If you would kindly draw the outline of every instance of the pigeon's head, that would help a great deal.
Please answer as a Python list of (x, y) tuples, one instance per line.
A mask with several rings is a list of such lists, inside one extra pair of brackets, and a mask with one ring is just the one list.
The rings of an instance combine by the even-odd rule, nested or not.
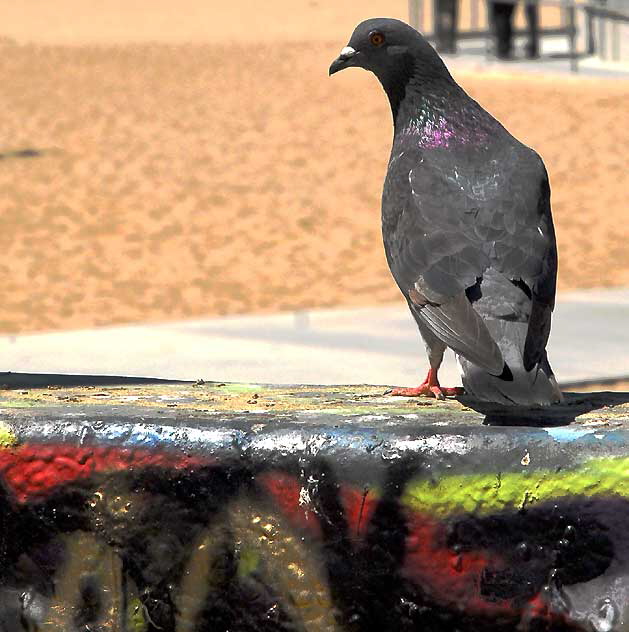
[(331, 75), (347, 67), (358, 66), (374, 72), (381, 79), (386, 78), (387, 74), (394, 73), (401, 63), (406, 63), (412, 58), (420, 63), (423, 61), (430, 62), (437, 54), (418, 31), (402, 21), (390, 18), (373, 18), (364, 21), (356, 27), (347, 46), (343, 48), (340, 55), (330, 66), (329, 73)]
[(342, 50), (339, 56), (331, 65), (329, 69), (330, 75), (349, 67), (360, 67), (372, 71), (380, 81), (388, 95), (395, 113), (397, 105), (404, 96), (408, 82), (415, 77), (419, 86), (425, 81), (444, 80), (448, 83), (452, 80), (445, 66), (436, 52), (420, 33), (407, 24), (399, 20), (388, 18), (373, 18), (360, 23), (355, 29), (347, 45)]

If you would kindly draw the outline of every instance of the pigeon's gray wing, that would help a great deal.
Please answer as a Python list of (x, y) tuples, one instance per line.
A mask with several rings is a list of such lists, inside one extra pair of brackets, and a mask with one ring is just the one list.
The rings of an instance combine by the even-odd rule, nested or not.
[[(502, 355), (480, 316), (528, 321), (530, 330), (526, 347), (530, 359), (542, 357), (548, 334), (556, 268), (553, 231), (550, 217), (548, 180), (541, 159), (527, 147), (509, 144), (490, 156), (469, 154), (453, 164), (449, 150), (405, 151), (391, 159), (383, 196), (383, 231), (389, 264), (400, 289), (418, 308), (417, 315), (442, 341), (469, 360), (495, 374), (500, 374), (503, 367)], [(478, 303), (475, 310), (470, 303), (476, 299)]]
[(541, 167), (541, 188), (538, 207), (537, 224), (538, 231), (544, 238), (538, 245), (537, 256), (539, 265), (537, 275), (530, 278), (520, 278), (529, 288), (531, 295), (531, 311), (523, 356), (524, 367), (528, 372), (545, 357), (545, 349), (549, 337), (551, 325), (551, 317), (555, 302), (557, 267), (558, 262), (557, 257), (556, 241), (551, 213), (549, 180), (542, 161), (538, 156)]

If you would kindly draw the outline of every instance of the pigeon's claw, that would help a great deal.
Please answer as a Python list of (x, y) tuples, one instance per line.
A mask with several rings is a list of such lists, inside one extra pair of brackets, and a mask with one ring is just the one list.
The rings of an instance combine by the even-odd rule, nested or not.
[(445, 396), (440, 386), (432, 386), (430, 387), (429, 387), (431, 392), (437, 400), (445, 400)]
[(436, 370), (431, 369), (423, 383), (414, 388), (394, 388), (385, 394), (409, 397), (419, 397), (423, 396), (430, 397), (434, 397), (439, 400), (443, 400), (448, 396), (456, 396), (464, 394), (464, 389), (460, 387), (442, 387), (439, 383)]
[(423, 396), (428, 397), (433, 397), (439, 400), (445, 400), (446, 396), (454, 396), (462, 393), (464, 389), (458, 388), (448, 388), (437, 386), (439, 385), (430, 386), (423, 384), (414, 388), (394, 388), (386, 394), (392, 395), (410, 397), (419, 397)]
[(414, 388), (396, 388), (388, 390), (385, 394), (393, 396), (418, 397), (421, 396), (433, 396), (429, 389), (427, 389), (423, 384), (418, 387)]

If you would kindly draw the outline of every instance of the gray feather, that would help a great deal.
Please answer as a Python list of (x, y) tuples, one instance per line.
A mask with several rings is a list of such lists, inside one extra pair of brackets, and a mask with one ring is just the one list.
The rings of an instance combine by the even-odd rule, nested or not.
[(421, 306), (413, 305), (415, 317), (420, 321), (442, 341), (456, 352), (462, 355), (493, 375), (500, 375), (504, 367), (504, 360), (498, 346), (492, 337), (479, 314), (475, 311), (463, 292), (437, 306), (429, 304)]

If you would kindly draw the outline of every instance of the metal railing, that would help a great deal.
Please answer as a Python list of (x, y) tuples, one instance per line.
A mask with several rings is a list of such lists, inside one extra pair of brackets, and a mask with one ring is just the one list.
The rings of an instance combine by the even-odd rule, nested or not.
[[(604, 5), (605, 0), (600, 4), (584, 4), (587, 51), (590, 55), (597, 54), (603, 59), (609, 58), (614, 61), (619, 61), (621, 57), (621, 24), (629, 25), (629, 14)], [(625, 26), (625, 31), (629, 37), (629, 27)], [(598, 46), (596, 40), (598, 38)]]

